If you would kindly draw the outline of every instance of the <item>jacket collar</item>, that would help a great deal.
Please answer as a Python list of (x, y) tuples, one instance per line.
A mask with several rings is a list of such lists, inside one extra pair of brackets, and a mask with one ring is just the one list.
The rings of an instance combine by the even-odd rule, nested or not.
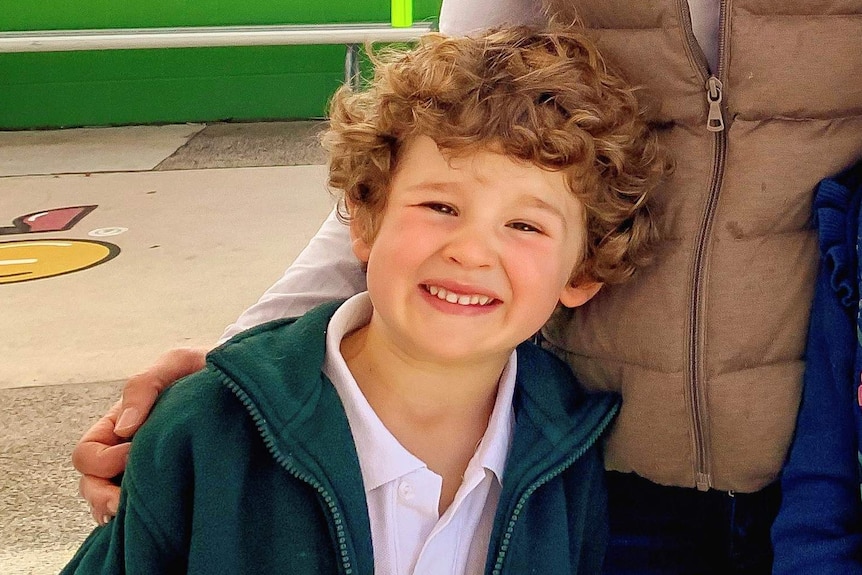
[[(347, 456), (343, 445), (348, 427), (337, 429), (334, 420), (329, 420), (322, 436), (307, 433), (323, 410), (341, 424), (344, 414), (331, 383), (320, 371), (324, 360), (326, 331), (331, 317), (342, 302), (331, 302), (318, 307), (298, 319), (277, 320), (249, 330), (216, 349), (207, 359), (245, 391), (265, 418), (279, 443), (289, 439), (289, 445), (299, 444), (307, 446), (309, 453), (321, 452), (330, 463), (334, 452)], [(544, 451), (565, 451), (585, 440), (613, 402), (602, 395), (588, 395), (581, 390), (566, 367), (532, 344), (526, 343), (518, 347), (517, 385), (513, 402), (516, 419), (516, 432), (529, 432), (529, 443), (522, 447), (531, 454), (528, 458), (534, 465)], [(335, 452), (329, 451), (336, 446), (324, 444), (331, 439), (341, 446)], [(330, 401), (335, 407), (321, 405), (324, 398)], [(568, 378), (573, 385), (559, 385)], [(513, 450), (525, 441), (516, 441)], [(512, 465), (524, 460), (509, 461)]]
[(530, 343), (525, 343), (518, 347), (518, 375), (513, 403), (516, 423), (512, 446), (508, 457), (502, 502), (509, 491), (520, 492), (540, 476), (578, 458), (597, 441), (617, 412), (619, 396), (606, 394), (588, 394), (582, 390), (567, 366), (547, 352)]

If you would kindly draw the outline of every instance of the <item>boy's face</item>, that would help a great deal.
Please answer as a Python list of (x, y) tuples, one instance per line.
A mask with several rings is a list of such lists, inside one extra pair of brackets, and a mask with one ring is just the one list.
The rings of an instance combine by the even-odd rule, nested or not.
[(512, 349), (535, 333), (547, 320), (559, 301), (571, 307), (583, 304), (598, 291), (601, 284), (570, 285), (569, 278), (583, 257), (586, 231), (583, 206), (568, 189), (563, 173), (545, 171), (531, 164), (519, 162), (501, 154), (482, 150), (446, 158), (431, 138), (420, 136), (404, 145), (389, 191), (387, 205), (372, 243), (364, 240), (357, 219), (352, 224), (355, 254), (367, 264), (368, 288), (375, 310), (369, 327), (417, 359), (457, 361), (492, 355), (508, 356)]

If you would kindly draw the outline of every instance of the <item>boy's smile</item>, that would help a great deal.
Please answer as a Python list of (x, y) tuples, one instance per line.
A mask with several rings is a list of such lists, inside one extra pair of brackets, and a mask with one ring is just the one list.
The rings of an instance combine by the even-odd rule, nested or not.
[(498, 300), (493, 295), (479, 294), (466, 294), (463, 289), (459, 292), (459, 286), (452, 286), (448, 289), (442, 286), (434, 285), (426, 285), (425, 287), (431, 295), (436, 297), (440, 300), (463, 306), (485, 306), (495, 304)]
[(352, 222), (356, 255), (368, 263), (368, 288), (375, 309), (366, 335), (415, 360), (444, 363), (483, 360), (504, 361), (515, 347), (541, 328), (559, 301), (571, 306), (583, 304), (598, 288), (598, 283), (572, 287), (569, 282), (585, 251), (585, 209), (568, 188), (563, 173), (551, 172), (486, 149), (454, 155), (442, 153), (431, 138), (420, 136), (407, 142), (401, 151), (384, 212), (379, 218), (376, 233), (370, 243), (359, 221)]

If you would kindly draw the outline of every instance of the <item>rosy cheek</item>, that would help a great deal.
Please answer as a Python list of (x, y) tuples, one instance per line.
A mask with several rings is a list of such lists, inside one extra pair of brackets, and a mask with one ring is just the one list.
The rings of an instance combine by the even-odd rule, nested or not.
[(510, 280), (514, 283), (528, 286), (531, 292), (536, 293), (538, 287), (552, 285), (551, 278), (555, 278), (558, 272), (555, 266), (549, 264), (548, 255), (544, 254), (532, 252), (527, 252), (509, 260), (507, 267), (509, 272)]
[(555, 268), (560, 265), (566, 258), (561, 257), (562, 255), (561, 250), (557, 247), (547, 237), (537, 236), (529, 236), (513, 246), (513, 250), (519, 259), (523, 261), (532, 268), (537, 268), (536, 273), (549, 273), (554, 274)]

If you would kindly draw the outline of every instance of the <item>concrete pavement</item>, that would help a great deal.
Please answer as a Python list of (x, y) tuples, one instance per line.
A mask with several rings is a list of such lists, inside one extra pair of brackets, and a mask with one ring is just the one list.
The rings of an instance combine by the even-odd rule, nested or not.
[(0, 132), (0, 394), (0, 571), (3, 575), (57, 573), (94, 525), (77, 493), (77, 476), (69, 462), (69, 452), (81, 433), (117, 398), (123, 380), (151, 363), (162, 352), (176, 346), (210, 346), (225, 327), (275, 280), (315, 232), (333, 204), (325, 186), (324, 157), (315, 140), (322, 122), (158, 126), (31, 132)]

